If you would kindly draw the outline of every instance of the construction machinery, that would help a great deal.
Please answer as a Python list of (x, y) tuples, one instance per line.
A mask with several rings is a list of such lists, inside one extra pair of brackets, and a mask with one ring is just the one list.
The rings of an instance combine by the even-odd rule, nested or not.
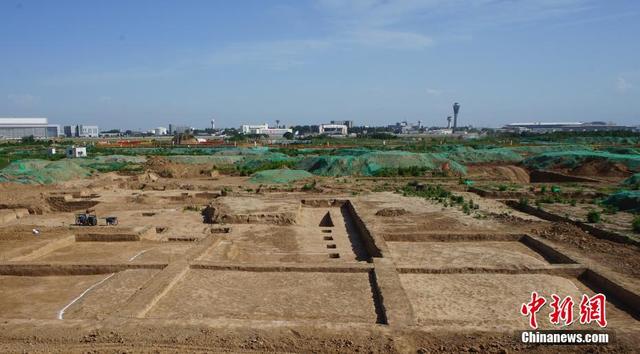
[(75, 220), (75, 224), (79, 226), (96, 226), (98, 223), (98, 219), (96, 215), (91, 213), (83, 213), (79, 214), (76, 214)]
[[(75, 219), (75, 224), (79, 226), (98, 226), (98, 218), (95, 213), (93, 209), (89, 209), (84, 213), (76, 214)], [(118, 224), (118, 218), (115, 216), (109, 216), (105, 218), (106, 225), (110, 226), (114, 226)]]

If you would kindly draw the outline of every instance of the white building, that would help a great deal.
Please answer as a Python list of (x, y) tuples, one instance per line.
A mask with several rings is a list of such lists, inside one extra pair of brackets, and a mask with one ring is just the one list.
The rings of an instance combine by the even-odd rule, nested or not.
[(151, 129), (150, 132), (151, 133), (157, 136), (166, 135), (168, 134), (168, 129), (164, 127), (156, 127), (158, 128)]
[(73, 145), (66, 149), (66, 154), (67, 158), (82, 158), (87, 157), (87, 154), (86, 147), (73, 146)]
[(321, 124), (319, 127), (319, 134), (335, 135), (342, 136), (346, 136), (348, 132), (348, 128), (347, 125), (339, 124)]
[(629, 131), (633, 130), (633, 127), (625, 126), (619, 126), (613, 123), (610, 123), (597, 121), (595, 122), (535, 122), (513, 123), (505, 125), (502, 129), (511, 132), (521, 133), (522, 132), (545, 133), (560, 131), (573, 132), (596, 131), (612, 131), (625, 130)]
[(282, 128), (270, 128), (267, 123), (260, 125), (242, 125), (241, 130), (243, 134), (254, 134), (263, 135), (261, 134), (272, 136), (283, 136), (286, 132), (292, 133), (292, 129)]
[(36, 138), (57, 138), (60, 133), (60, 126), (58, 125), (48, 124), (48, 118), (0, 118), (0, 139), (19, 139), (24, 137), (33, 136)]
[(64, 135), (67, 137), (99, 137), (99, 130), (98, 126), (94, 125), (73, 125), (69, 126), (64, 126)]

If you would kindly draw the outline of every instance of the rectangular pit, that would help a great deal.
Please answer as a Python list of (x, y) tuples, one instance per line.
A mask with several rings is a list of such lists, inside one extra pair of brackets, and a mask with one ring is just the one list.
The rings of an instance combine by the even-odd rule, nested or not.
[[(77, 298), (87, 289), (107, 278), (111, 274), (95, 274), (93, 275), (42, 276), (0, 276), (0, 318), (21, 319), (57, 319), (60, 311)], [(158, 270), (144, 269), (146, 270), (128, 270), (117, 273), (88, 292), (65, 310), (62, 318), (94, 318), (108, 314), (116, 310), (120, 306), (142, 285), (156, 274)]]
[(35, 259), (40, 262), (62, 262), (73, 263), (100, 262), (104, 263), (153, 262), (167, 263), (178, 258), (181, 255), (187, 252), (193, 245), (192, 243), (172, 243), (150, 242), (129, 242), (125, 243), (111, 242), (78, 242), (62, 248), (61, 248)]
[(432, 269), (443, 268), (483, 267), (511, 269), (525, 267), (543, 267), (553, 264), (576, 264), (573, 260), (539, 239), (528, 235), (510, 234), (480, 234), (468, 233), (464, 234), (422, 233), (414, 234), (389, 234), (385, 236), (390, 253), (398, 266), (427, 266)]
[[(532, 291), (536, 291), (549, 301), (552, 293), (564, 296), (570, 295), (576, 303), (574, 310), (579, 312), (578, 306), (583, 293), (592, 296), (594, 292), (576, 278), (543, 274), (400, 274), (400, 281), (406, 292), (413, 309), (417, 324), (422, 327), (434, 328), (459, 328), (483, 330), (492, 329), (502, 329), (520, 330), (528, 328), (527, 318), (519, 314), (521, 304), (530, 300)], [(625, 328), (630, 325), (637, 325), (636, 320), (608, 301), (607, 310), (608, 328)], [(541, 329), (554, 329), (548, 320), (548, 304), (539, 314), (538, 321)], [(575, 323), (563, 329), (580, 329), (595, 328)]]
[(546, 266), (550, 264), (544, 257), (520, 242), (496, 241), (475, 242), (471, 241), (464, 241), (460, 242), (386, 242), (392, 256), (397, 266), (427, 266), (431, 268), (443, 268), (476, 267), (480, 266), (491, 267), (511, 268), (524, 266), (535, 267)]
[(183, 279), (148, 312), (147, 318), (195, 319), (200, 318), (218, 318), (262, 320), (312, 320), (326, 322), (343, 322), (376, 323), (378, 318), (373, 298), (373, 292), (367, 272), (351, 273), (287, 272), (220, 271), (201, 269), (190, 269)]

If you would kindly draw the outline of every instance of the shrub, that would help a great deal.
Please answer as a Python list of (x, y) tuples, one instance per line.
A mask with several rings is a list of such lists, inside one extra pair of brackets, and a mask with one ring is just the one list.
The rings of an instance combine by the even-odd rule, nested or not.
[(640, 233), (640, 216), (637, 217), (636, 216), (632, 222), (632, 230), (636, 233)]
[(303, 185), (302, 189), (301, 187), (302, 191), (308, 191), (315, 190), (316, 188), (316, 180), (314, 180), (310, 183)]
[(599, 223), (601, 220), (601, 216), (600, 212), (593, 210), (591, 210), (587, 215), (587, 222), (590, 223)]
[(506, 185), (502, 184), (498, 186), (498, 190), (501, 191), (507, 191), (508, 187)]

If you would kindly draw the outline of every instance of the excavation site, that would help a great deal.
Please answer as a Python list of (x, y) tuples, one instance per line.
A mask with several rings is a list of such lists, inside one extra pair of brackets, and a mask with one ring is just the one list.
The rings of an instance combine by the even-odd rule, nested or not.
[[(586, 217), (621, 179), (591, 174), (589, 181), (577, 181), (582, 174), (542, 163), (538, 155), (525, 155), (523, 162), (505, 162), (495, 156), (481, 163), (466, 163), (464, 174), (438, 169), (409, 176), (365, 172), (367, 168), (390, 166), (413, 155), (369, 152), (368, 160), (358, 162), (361, 154), (348, 157), (349, 164), (336, 160), (350, 150), (331, 150), (331, 155), (298, 157), (298, 167), (244, 173), (239, 164), (287, 158), (283, 153), (249, 148), (219, 148), (194, 155), (143, 156), (123, 155), (94, 157), (103, 164), (118, 163), (117, 168), (82, 174), (61, 174), (59, 168), (11, 164), (0, 171), (0, 352), (168, 352), (256, 352), (406, 353), (471, 352), (634, 352), (640, 345), (640, 240), (628, 224), (634, 211), (603, 212), (600, 222), (589, 222)], [(568, 332), (585, 331), (609, 335), (609, 343), (553, 346), (522, 342), (521, 335), (527, 330)], [(581, 300), (597, 298), (603, 295), (607, 323), (580, 320)], [(554, 323), (549, 318), (553, 296), (573, 299), (574, 321)], [(534, 295), (545, 298), (534, 329), (525, 310)], [(67, 171), (89, 167), (87, 159)]]

